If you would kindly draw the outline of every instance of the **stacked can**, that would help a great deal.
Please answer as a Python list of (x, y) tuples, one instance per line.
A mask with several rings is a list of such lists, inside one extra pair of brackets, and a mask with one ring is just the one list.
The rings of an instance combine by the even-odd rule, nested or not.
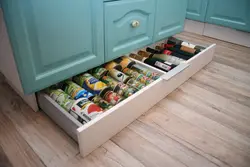
[(121, 71), (122, 70), (122, 66), (119, 64), (113, 61), (112, 61), (110, 62), (109, 62), (103, 66), (108, 70), (113, 69), (115, 69)]
[(132, 78), (128, 76), (120, 71), (119, 71), (115, 69), (109, 69), (108, 76), (110, 76), (120, 82), (125, 83), (130, 79)]
[(134, 88), (138, 90), (139, 90), (145, 87), (146, 86), (133, 78), (127, 75), (122, 72), (119, 71), (115, 69), (111, 69), (111, 71), (110, 69), (108, 75), (117, 80)]
[(113, 107), (113, 106), (102, 98), (100, 96), (96, 95), (96, 96), (90, 98), (90, 100), (99, 106), (105, 111), (108, 110)]
[(81, 87), (72, 81), (68, 80), (68, 81), (63, 82), (61, 86), (64, 91), (68, 94), (74, 99), (76, 100), (80, 98), (85, 98), (89, 99), (89, 98), (94, 96), (94, 95)]
[[(95, 95), (99, 95), (100, 96), (109, 103), (110, 103), (113, 105), (117, 104), (118, 103), (122, 100), (124, 100), (119, 95), (112, 91), (111, 92), (112, 88), (108, 86), (104, 83), (97, 79), (95, 77), (88, 73), (84, 73), (84, 74), (79, 75), (73, 78), (75, 82), (81, 86)], [(110, 93), (107, 93), (108, 92)]]
[(147, 77), (153, 79), (154, 80), (156, 80), (161, 77), (160, 76), (158, 73), (147, 70), (146, 68), (138, 64), (136, 64), (132, 66), (131, 69), (143, 74)]
[(91, 121), (92, 120), (98, 116), (103, 113), (103, 109), (97, 105), (85, 98), (81, 98), (77, 100), (76, 100), (74, 104), (72, 105), (71, 110), (72, 111), (79, 115), (83, 116), (82, 118), (87, 122)]
[(143, 74), (141, 74), (134, 70), (128, 68), (124, 68), (122, 72), (126, 74), (131, 77), (136, 78), (134, 79), (146, 85), (148, 85), (153, 82), (153, 80), (147, 77)]
[(82, 115), (71, 110), (72, 106), (75, 104), (75, 100), (71, 99), (69, 95), (64, 92), (63, 90), (59, 89), (49, 89), (45, 92), (54, 100), (63, 108), (72, 115), (75, 119), (79, 121), (80, 123), (85, 124), (89, 118), (87, 117), (82, 116)]
[(122, 69), (127, 68), (131, 68), (135, 63), (136, 65), (136, 62), (132, 60), (125, 56), (123, 56), (119, 58), (114, 60), (114, 61), (122, 66)]
[(113, 91), (122, 96), (127, 97), (128, 97), (135, 93), (137, 90), (121, 82), (119, 82), (111, 77), (109, 76), (104, 76), (101, 78), (101, 82), (102, 81), (108, 85), (113, 89)]
[(71, 98), (71, 97), (62, 90), (60, 89), (50, 89), (50, 88), (46, 90), (46, 93), (54, 100), (63, 108), (67, 111), (69, 112), (71, 108), (71, 107), (75, 101), (72, 99)]
[(95, 78), (100, 79), (108, 73), (108, 70), (102, 67), (99, 67), (92, 69), (89, 71)]

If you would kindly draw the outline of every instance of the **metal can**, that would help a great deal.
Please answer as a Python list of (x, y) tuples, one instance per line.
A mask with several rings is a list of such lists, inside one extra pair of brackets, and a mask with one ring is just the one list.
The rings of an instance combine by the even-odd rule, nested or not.
[(126, 84), (138, 90), (140, 90), (145, 87), (145, 85), (138, 81), (133, 78), (131, 78), (131, 80), (130, 78)]
[(108, 73), (108, 70), (102, 67), (96, 67), (98, 68), (91, 69), (90, 72), (95, 78), (100, 79)]
[(119, 64), (113, 61), (110, 62), (109, 61), (106, 65), (105, 63), (105, 67), (107, 70), (116, 69), (120, 71), (122, 70), (122, 66)]
[(95, 95), (100, 95), (102, 92), (103, 91), (107, 89), (111, 90), (111, 88), (106, 85), (106, 84), (95, 78), (95, 77), (88, 73), (85, 73), (74, 77), (73, 80), (78, 84), (88, 91)]
[(69, 81), (65, 81), (62, 85), (62, 89), (74, 99), (76, 100), (80, 98), (87, 98), (87, 99), (94, 96), (94, 95), (81, 87), (72, 81), (68, 80)]
[(135, 64), (136, 64), (136, 62), (132, 60), (125, 56), (123, 56), (119, 58), (114, 60), (115, 62), (120, 64), (122, 67), (122, 69), (126, 68), (130, 68), (131, 67)]
[(133, 88), (134, 87), (129, 87), (129, 86), (125, 84), (120, 82), (119, 85), (121, 90), (123, 90), (124, 94), (123, 92), (123, 96), (127, 98), (128, 97), (132, 95), (137, 92), (137, 89)]
[(103, 94), (102, 98), (103, 96), (103, 99), (107, 101), (107, 102), (113, 104), (111, 105), (115, 105), (124, 99), (116, 93), (112, 91), (107, 91)]
[(88, 122), (103, 113), (103, 109), (97, 105), (85, 98), (81, 98), (77, 100), (76, 100), (72, 107), (71, 106), (71, 110), (77, 114), (78, 115), (80, 114), (85, 121)]
[(111, 69), (111, 71), (110, 69), (108, 75), (117, 80), (121, 82), (126, 83), (131, 77), (128, 76), (120, 71), (119, 71), (115, 69)]
[(132, 66), (131, 69), (143, 74), (147, 77), (152, 78), (150, 79), (156, 80), (161, 77), (160, 76), (158, 73), (154, 72), (148, 70), (142, 66), (138, 64), (136, 64)]
[(70, 111), (72, 104), (73, 106), (74, 100), (70, 99), (72, 98), (62, 90), (60, 89), (51, 89), (47, 90), (48, 95), (57, 103), (68, 112)]
[(91, 98), (92, 103), (93, 102), (99, 106), (105, 111), (113, 107), (112, 105), (99, 96), (93, 96), (95, 97)]
[(113, 91), (122, 96), (127, 97), (128, 97), (135, 93), (136, 91), (135, 89), (131, 88), (127, 85), (121, 82), (119, 82), (111, 77), (109, 76), (103, 76), (101, 80), (108, 85), (113, 89)]
[(143, 74), (141, 74), (134, 70), (128, 69), (130, 68), (124, 68), (122, 72), (123, 72), (128, 75), (134, 78), (138, 81), (146, 85), (148, 85), (153, 82), (153, 80), (147, 77)]

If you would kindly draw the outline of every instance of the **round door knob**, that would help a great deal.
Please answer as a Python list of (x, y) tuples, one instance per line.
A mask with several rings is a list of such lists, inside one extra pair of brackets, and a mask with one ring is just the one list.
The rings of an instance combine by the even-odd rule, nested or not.
[(134, 20), (134, 22), (133, 20), (131, 24), (133, 28), (139, 27), (140, 23), (138, 20)]

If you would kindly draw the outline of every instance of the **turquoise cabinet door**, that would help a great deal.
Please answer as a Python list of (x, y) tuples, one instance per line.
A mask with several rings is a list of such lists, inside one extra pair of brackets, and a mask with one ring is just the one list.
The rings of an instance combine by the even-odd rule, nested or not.
[(154, 22), (155, 2), (154, 0), (123, 0), (121, 1), (117, 1), (109, 2), (105, 3), (105, 9), (104, 7), (105, 13), (105, 61), (111, 60), (121, 56), (121, 55), (142, 47), (152, 43), (153, 37)]
[(186, 17), (187, 18), (189, 19), (198, 21), (203, 22), (205, 21), (206, 12), (208, 3), (208, 0), (188, 0), (187, 10)]
[(250, 0), (209, 0), (209, 3), (207, 11), (206, 22), (223, 26), (230, 27), (236, 29), (250, 32)]
[(100, 64), (104, 63), (103, 30), (103, 0), (57, 0), (7, 0), (2, 2), (2, 6), (7, 27), (13, 49), (16, 62), (23, 87), (25, 93), (31, 93), (39, 90), (87, 70)]
[(186, 17), (187, 0), (156, 0), (156, 12), (155, 21), (154, 40), (155, 42), (183, 31), (184, 25), (185, 15)]

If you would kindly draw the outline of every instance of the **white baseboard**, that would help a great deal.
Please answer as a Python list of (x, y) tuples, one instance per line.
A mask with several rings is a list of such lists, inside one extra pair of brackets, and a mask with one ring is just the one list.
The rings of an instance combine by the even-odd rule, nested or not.
[(214, 38), (229, 42), (241, 45), (248, 47), (250, 47), (250, 33), (236, 30), (234, 29), (229, 28), (215, 25), (206, 23), (205, 26), (203, 35)]
[(221, 40), (244, 46), (249, 47), (250, 47), (250, 33), (233, 29), (216, 25), (200, 22), (186, 19), (185, 21), (185, 25), (184, 30), (188, 32), (196, 33), (197, 34), (206, 36)]
[(185, 22), (184, 31), (185, 31), (198, 34), (201, 35), (203, 35), (204, 27), (205, 27), (205, 23), (200, 22), (186, 19)]

